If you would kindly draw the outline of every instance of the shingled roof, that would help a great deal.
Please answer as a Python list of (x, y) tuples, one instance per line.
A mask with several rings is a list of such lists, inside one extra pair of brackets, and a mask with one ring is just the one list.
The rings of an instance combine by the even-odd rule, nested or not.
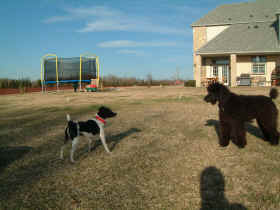
[(228, 25), (240, 23), (258, 22), (262, 22), (275, 20), (275, 14), (280, 7), (280, 0), (258, 0), (254, 2), (249, 2), (234, 4), (230, 4), (222, 5), (213, 10), (197, 21), (190, 26), (200, 26), (223, 25)]
[(236, 53), (240, 54), (253, 53), (280, 53), (279, 42), (277, 33), (279, 32), (277, 27), (278, 23), (276, 16), (277, 12), (279, 15), (280, 4), (280, 0), (258, 0), (255, 2), (250, 2), (235, 4), (223, 5), (210, 12), (199, 20), (192, 24), (192, 27), (220, 25), (228, 25), (229, 27), (219, 34), (213, 39), (208, 42), (198, 50), (195, 52), (198, 54), (227, 54)]
[(228, 28), (197, 51), (195, 52), (198, 54), (226, 54), (237, 53), (241, 54), (248, 53), (280, 53), (280, 49), (278, 44), (277, 33), (275, 25), (275, 22), (271, 21), (271, 22), (256, 23), (242, 24), (235, 24)]

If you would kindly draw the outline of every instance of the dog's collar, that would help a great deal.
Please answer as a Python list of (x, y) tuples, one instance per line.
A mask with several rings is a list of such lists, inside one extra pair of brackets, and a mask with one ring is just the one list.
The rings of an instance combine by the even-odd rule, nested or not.
[(97, 114), (96, 114), (95, 118), (99, 121), (103, 123), (105, 126), (106, 122), (106, 121)]

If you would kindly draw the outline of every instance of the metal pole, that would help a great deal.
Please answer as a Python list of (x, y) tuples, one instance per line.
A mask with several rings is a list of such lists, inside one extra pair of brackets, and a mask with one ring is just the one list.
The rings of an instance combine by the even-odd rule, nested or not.
[(82, 75), (82, 55), (80, 55), (80, 93), (82, 89), (82, 81), (81, 83)]
[(43, 83), (43, 61), (45, 60), (41, 59), (41, 82), (42, 94), (44, 90)]
[[(42, 89), (43, 93), (45, 91), (46, 93), (45, 78), (45, 65), (43, 65), (45, 61), (45, 57), (52, 56), (56, 57), (56, 74), (57, 84), (58, 82), (58, 74), (57, 70), (58, 66), (57, 62), (57, 58), (56, 54), (47, 54), (43, 56), (42, 55), (41, 62), (41, 79)], [(57, 87), (58, 89), (58, 84)]]
[(57, 88), (57, 92), (59, 90), (59, 86), (58, 75), (58, 59), (56, 55), (56, 76)]

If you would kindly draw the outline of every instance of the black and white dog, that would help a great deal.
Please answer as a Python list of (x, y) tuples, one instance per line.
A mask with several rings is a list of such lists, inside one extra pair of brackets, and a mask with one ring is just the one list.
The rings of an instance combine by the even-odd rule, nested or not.
[(74, 162), (74, 153), (78, 144), (80, 135), (81, 136), (85, 136), (88, 140), (88, 151), (90, 152), (91, 148), (92, 138), (94, 135), (99, 134), (101, 139), (101, 141), (105, 149), (109, 154), (110, 152), (107, 145), (104, 130), (104, 126), (106, 123), (105, 119), (115, 117), (117, 114), (110, 109), (106, 107), (102, 106), (99, 110), (94, 119), (91, 119), (87, 121), (82, 121), (76, 122), (72, 121), (69, 114), (67, 114), (67, 119), (68, 123), (66, 128), (65, 131), (65, 137), (64, 144), (61, 148), (60, 156), (62, 160), (63, 158), (63, 154), (64, 148), (68, 141), (70, 135), (70, 137), (72, 141), (72, 147), (70, 155), (70, 158), (71, 162)]

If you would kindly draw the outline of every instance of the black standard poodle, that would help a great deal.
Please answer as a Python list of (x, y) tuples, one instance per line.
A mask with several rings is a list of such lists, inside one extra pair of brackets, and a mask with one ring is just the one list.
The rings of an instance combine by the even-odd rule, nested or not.
[(211, 84), (207, 88), (208, 93), (204, 99), (207, 103), (216, 104), (218, 101), (219, 110), (220, 130), (220, 134), (219, 144), (224, 147), (228, 145), (232, 133), (232, 140), (237, 146), (241, 148), (245, 147), (246, 143), (246, 137), (245, 122), (248, 122), (254, 119), (256, 119), (258, 125), (263, 133), (265, 140), (270, 142), (271, 145), (279, 145), (279, 134), (277, 130), (277, 126), (278, 110), (272, 99), (276, 99), (278, 95), (277, 89), (273, 88), (270, 91), (270, 97), (258, 95), (252, 96), (242, 95), (238, 95), (232, 92), (225, 86), (216, 82)]

